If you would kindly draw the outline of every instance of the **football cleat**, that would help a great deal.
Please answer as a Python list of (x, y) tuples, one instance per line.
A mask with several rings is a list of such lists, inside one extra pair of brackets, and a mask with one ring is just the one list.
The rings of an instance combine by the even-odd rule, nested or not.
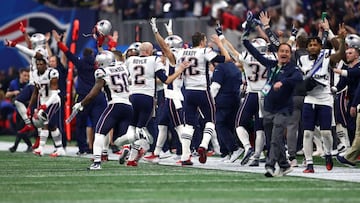
[(121, 150), (115, 145), (110, 145), (110, 147), (112, 151), (113, 154), (118, 154)]
[(32, 146), (28, 146), (26, 150), (23, 152), (28, 153), (29, 153), (33, 151)]
[(136, 167), (138, 166), (137, 161), (133, 160), (134, 161), (127, 161), (127, 166), (131, 166)]
[(15, 146), (13, 146), (9, 148), (9, 151), (13, 153), (13, 152), (17, 151), (16, 150)]
[(128, 147), (124, 147), (121, 151), (122, 151), (121, 155), (119, 157), (119, 164), (122, 164), (120, 165), (124, 164), (130, 152), (130, 149)]
[(49, 155), (50, 157), (54, 157), (63, 156), (66, 154), (64, 149), (62, 148), (64, 147), (59, 147), (61, 148), (57, 148), (54, 152)]
[(43, 156), (43, 154), (42, 149), (41, 151), (38, 147), (37, 149), (33, 150), (33, 154), (39, 156)]
[(170, 151), (170, 150), (165, 151), (167, 152), (160, 151), (159, 158), (162, 159), (168, 158), (172, 156), (171, 152)]
[(255, 167), (259, 166), (259, 159), (255, 159), (251, 161), (249, 165), (251, 167)]
[(108, 156), (108, 154), (102, 154), (101, 156), (101, 160), (102, 162), (106, 162), (109, 161)]
[(325, 155), (326, 168), (328, 171), (332, 170), (333, 166), (333, 164), (332, 155)]
[(224, 163), (229, 162), (230, 156), (231, 155), (226, 154), (228, 155), (223, 156), (220, 160), (220, 162), (226, 162)]
[(234, 162), (243, 154), (244, 150), (243, 148), (239, 147), (237, 150), (233, 151), (230, 157), (229, 162), (232, 163)]
[(189, 159), (190, 160), (182, 161), (181, 160), (181, 165), (184, 166), (189, 166), (193, 165), (193, 162)]
[(289, 161), (289, 163), (291, 166), (292, 167), (298, 167), (297, 159), (292, 159), (294, 160)]
[(274, 177), (275, 176), (275, 172), (273, 168), (269, 167), (267, 167), (265, 168), (266, 172), (264, 175), (267, 177)]
[(100, 162), (95, 162), (93, 163), (86, 169), (91, 170), (101, 170), (102, 169), (101, 164)]
[(315, 172), (314, 169), (313, 164), (308, 164), (306, 168), (303, 172), (304, 173), (314, 173)]
[(338, 162), (347, 166), (354, 168), (356, 165), (357, 164), (352, 163), (349, 161), (343, 156), (337, 155), (336, 159), (337, 159)]
[(152, 163), (159, 163), (160, 159), (159, 155), (155, 155), (154, 153), (151, 153), (151, 155), (143, 157), (144, 160)]
[(293, 171), (293, 168), (291, 167), (287, 167), (289, 168), (280, 168), (279, 172), (277, 176), (284, 176)]
[(207, 158), (207, 150), (203, 147), (199, 147), (197, 151), (199, 155), (199, 162), (204, 164), (205, 162), (206, 164)]
[(240, 165), (244, 165), (247, 164), (250, 159), (250, 158), (254, 153), (254, 151), (252, 147), (250, 148), (249, 148), (247, 152), (245, 154), (243, 158), (240, 163), (242, 164)]
[(35, 128), (32, 124), (28, 124), (26, 125), (21, 129), (17, 132), (21, 134), (23, 133), (27, 133), (36, 129)]

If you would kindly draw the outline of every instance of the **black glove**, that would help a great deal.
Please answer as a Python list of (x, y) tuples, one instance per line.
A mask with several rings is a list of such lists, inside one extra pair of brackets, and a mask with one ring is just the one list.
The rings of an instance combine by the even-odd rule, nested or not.
[(291, 31), (291, 35), (295, 37), (297, 36), (298, 30), (298, 29), (293, 26)]
[(223, 35), (223, 31), (221, 25), (218, 23), (215, 29), (216, 32), (218, 36), (219, 36)]

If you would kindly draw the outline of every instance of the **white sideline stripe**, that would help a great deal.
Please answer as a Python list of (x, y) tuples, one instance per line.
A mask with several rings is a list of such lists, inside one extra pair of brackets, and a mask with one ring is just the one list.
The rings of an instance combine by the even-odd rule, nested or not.
[[(307, 174), (303, 173), (304, 167), (298, 167), (293, 169), (295, 170), (286, 176), (292, 176), (312, 178), (328, 180), (332, 180), (354, 182), (360, 182), (360, 169), (358, 168), (338, 167), (334, 167), (331, 171), (327, 171), (325, 165), (314, 165), (315, 173), (311, 174)], [(220, 158), (212, 157), (208, 157), (206, 164), (202, 164), (198, 162), (198, 158), (195, 157), (191, 159), (194, 163), (194, 166), (189, 166), (189, 168), (193, 167), (205, 169), (220, 170), (242, 172), (259, 173), (263, 174), (264, 172), (265, 174), (264, 163), (260, 163), (260, 167), (240, 166), (239, 159), (233, 163), (226, 163), (220, 162)], [(181, 166), (171, 157), (169, 158), (161, 159), (159, 164), (163, 165), (176, 166)], [(77, 157), (76, 152), (78, 151), (77, 147), (68, 146), (66, 149), (67, 156)], [(8, 142), (0, 141), (0, 151), (7, 151), (12, 146), (13, 142)], [(52, 145), (47, 145), (44, 149), (44, 154), (49, 154), (53, 152), (54, 148)], [(20, 143), (17, 151), (25, 151), (27, 146), (23, 143)], [(109, 154), (109, 160), (118, 160), (118, 155), (110, 153)], [(139, 164), (152, 164), (141, 160)], [(86, 158), (91, 158), (93, 155), (80, 156)], [(276, 178), (276, 181), (281, 181), (281, 178)], [(264, 177), (264, 181), (267, 181), (269, 179)], [(336, 162), (335, 158), (333, 161)]]

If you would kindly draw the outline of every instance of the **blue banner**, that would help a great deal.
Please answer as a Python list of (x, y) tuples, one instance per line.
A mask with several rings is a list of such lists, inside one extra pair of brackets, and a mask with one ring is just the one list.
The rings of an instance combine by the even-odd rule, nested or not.
[[(19, 28), (21, 21), (26, 29), (26, 31), (30, 36), (35, 33), (40, 33), (44, 34), (53, 30), (56, 30), (60, 33), (67, 33), (67, 45), (69, 46), (71, 39), (72, 22), (76, 19), (78, 19), (80, 23), (79, 37), (78, 37), (76, 53), (80, 53), (83, 49), (94, 41), (89, 38), (82, 37), (82, 33), (91, 33), (93, 27), (96, 23), (97, 19), (97, 11), (88, 9), (61, 9), (51, 8), (33, 1), (15, 0), (7, 1), (7, 2), (0, 7), (0, 53), (1, 57), (0, 64), (0, 69), (7, 69), (12, 66), (18, 68), (29, 66), (30, 58), (27, 56), (19, 52), (16, 48), (10, 47), (6, 47), (4, 44), (5, 39), (15, 41), (26, 46), (25, 39)], [(54, 40), (50, 40), (49, 43), (51, 48), (55, 54), (58, 52), (56, 44)]]

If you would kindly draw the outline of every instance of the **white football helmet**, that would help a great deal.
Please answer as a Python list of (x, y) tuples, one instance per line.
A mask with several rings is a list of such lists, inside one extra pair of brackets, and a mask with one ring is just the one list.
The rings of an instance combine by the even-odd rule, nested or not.
[(115, 63), (115, 58), (114, 54), (110, 51), (104, 50), (97, 54), (96, 58), (95, 59), (95, 64), (96, 64), (98, 68), (104, 68), (109, 66)]
[(131, 44), (125, 52), (125, 55), (127, 59), (130, 55), (131, 53), (131, 56), (135, 55), (139, 55), (140, 52), (140, 48), (141, 42), (135, 42)]
[(43, 58), (46, 62), (47, 64), (48, 62), (48, 53), (46, 49), (42, 47), (38, 47), (40, 46), (37, 47), (34, 49), (35, 51), (40, 53), (43, 57)]
[(40, 111), (36, 111), (36, 109), (32, 118), (32, 122), (35, 127), (37, 128), (41, 128), (45, 126), (48, 122), (48, 116), (46, 112), (42, 109), (38, 110)]
[(111, 21), (105, 20), (101, 20), (99, 21), (98, 21), (96, 25), (95, 26), (95, 27), (97, 31), (98, 32), (102, 35), (105, 36), (109, 34), (110, 34), (111, 28), (112, 30), (112, 26), (110, 22)]
[(182, 48), (183, 46), (183, 39), (177, 35), (171, 35), (169, 36), (168, 36), (164, 39), (166, 43), (167, 45), (168, 43), (169, 48)]
[(37, 33), (33, 34), (30, 38), (31, 44), (33, 49), (37, 47), (45, 47), (46, 41), (45, 35), (40, 33)]
[(251, 41), (251, 42), (254, 47), (262, 54), (265, 54), (267, 50), (267, 45), (266, 41), (262, 38), (256, 38)]
[(360, 49), (360, 37), (356, 34), (350, 34), (346, 36), (345, 41), (346, 45), (349, 47)]

